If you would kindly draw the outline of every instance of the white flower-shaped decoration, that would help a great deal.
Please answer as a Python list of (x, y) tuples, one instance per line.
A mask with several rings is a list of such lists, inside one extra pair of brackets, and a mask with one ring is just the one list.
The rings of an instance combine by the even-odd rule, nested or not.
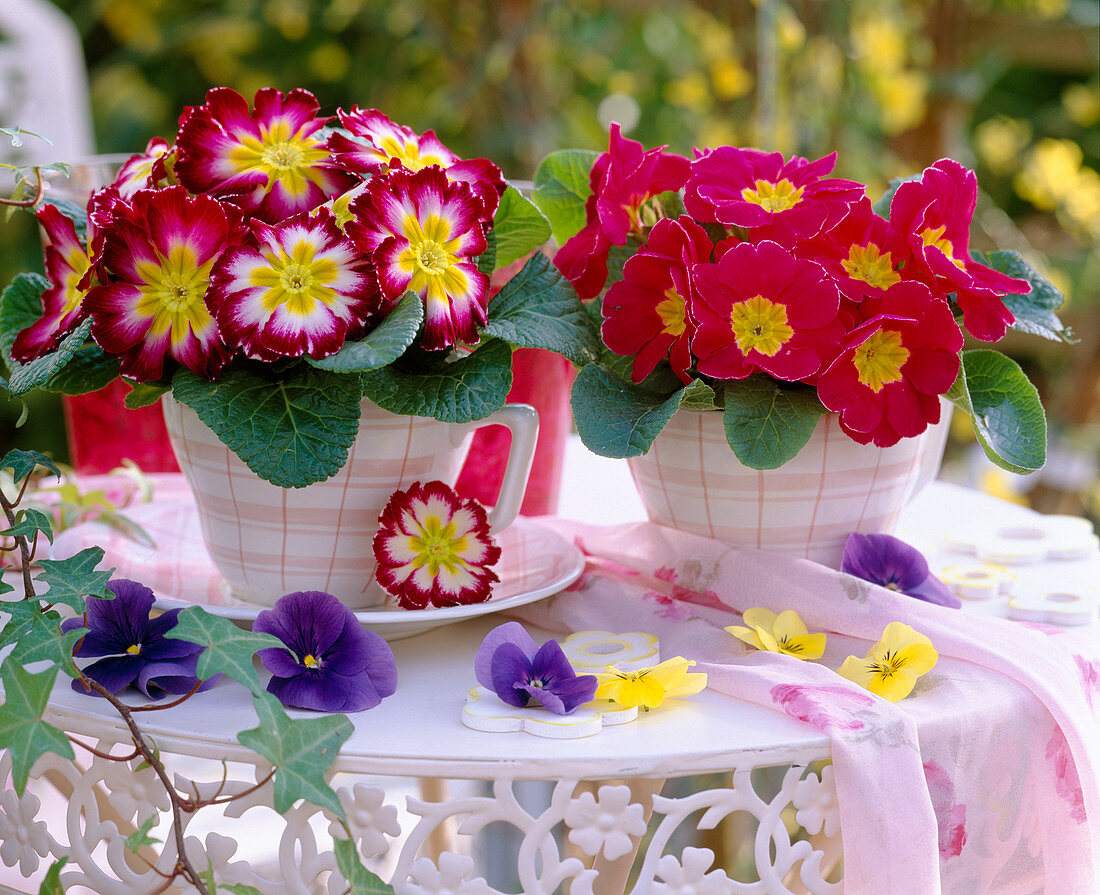
[(832, 764), (828, 764), (821, 768), (820, 777), (811, 772), (795, 786), (792, 803), (796, 810), (795, 819), (811, 836), (823, 830), (826, 837), (834, 837), (840, 832), (840, 820), (836, 802), (836, 795), (833, 768)]
[(110, 804), (124, 822), (136, 817), (139, 825), (158, 811), (167, 811), (170, 807), (169, 796), (152, 767), (148, 765), (136, 771), (131, 762), (112, 762), (108, 763), (103, 775), (104, 785), (110, 796)]
[(636, 720), (638, 716), (638, 707), (625, 707), (602, 700), (595, 701), (564, 715), (558, 715), (539, 706), (517, 707), (507, 705), (492, 692), (480, 686), (469, 689), (462, 717), (463, 724), (472, 729), (488, 732), (525, 731), (530, 734), (547, 738), (564, 739), (595, 735), (605, 726), (614, 726)]
[[(337, 792), (354, 840), (359, 841), (359, 851), (363, 858), (372, 858), (383, 854), (389, 847), (385, 836), (396, 837), (400, 835), (401, 830), (396, 806), (384, 805), (385, 791), (379, 787), (360, 783), (354, 785), (352, 789), (342, 788)], [(329, 833), (335, 837), (345, 836), (343, 826), (334, 819), (329, 825)]]
[(420, 858), (412, 866), (410, 875), (413, 882), (402, 887), (402, 891), (415, 895), (491, 895), (492, 891), (483, 877), (469, 878), (474, 869), (474, 861), (472, 857), (458, 855), (448, 852), (444, 852), (440, 855), (438, 867), (430, 858)]
[(628, 672), (659, 664), (660, 658), (658, 636), (642, 632), (615, 634), (604, 631), (582, 631), (568, 635), (561, 645), (564, 653), (578, 674), (603, 672), (609, 665), (614, 665), (622, 671)]
[(27, 790), (20, 799), (13, 790), (5, 790), (0, 796), (0, 858), (6, 866), (13, 866), (18, 862), (20, 874), (27, 877), (39, 867), (40, 858), (48, 855), (51, 843), (45, 822), (35, 820), (40, 806), (39, 799)]
[(1022, 621), (1044, 624), (1068, 626), (1089, 625), (1097, 619), (1100, 606), (1100, 596), (1094, 591), (1057, 591), (1037, 594), (1025, 594), (1012, 597), (1007, 604), (1006, 613), (1009, 618)]
[(587, 791), (569, 802), (564, 815), (564, 820), (569, 829), (568, 839), (588, 855), (597, 856), (601, 851), (608, 859), (613, 860), (629, 853), (633, 847), (632, 837), (639, 838), (647, 831), (643, 805), (631, 802), (630, 787), (605, 785), (599, 788), (595, 797)]
[(937, 576), (954, 594), (962, 599), (973, 600), (981, 600), (1008, 595), (1018, 577), (1001, 566), (986, 564), (973, 566), (953, 566), (942, 569)]
[(994, 520), (984, 525), (971, 523), (949, 531), (944, 535), (944, 545), (949, 549), (960, 552), (973, 553), (983, 562), (1014, 564), (1053, 560), (1070, 560), (1094, 555), (1100, 542), (1090, 521), (1079, 517), (1052, 515), (1038, 515), (1024, 522), (1002, 523)]
[(665, 855), (658, 862), (656, 876), (664, 882), (656, 882), (652, 889), (653, 895), (727, 895), (732, 889), (732, 880), (720, 869), (711, 870), (715, 855), (710, 849), (702, 848), (685, 847), (679, 860), (675, 855)]

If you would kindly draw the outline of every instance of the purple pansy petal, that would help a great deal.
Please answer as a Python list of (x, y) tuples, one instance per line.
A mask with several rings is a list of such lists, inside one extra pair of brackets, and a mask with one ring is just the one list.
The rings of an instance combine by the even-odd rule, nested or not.
[(327, 712), (343, 710), (351, 690), (351, 679), (342, 675), (326, 674), (320, 671), (308, 670), (292, 678), (272, 678), (267, 689), (288, 707)]
[(135, 687), (148, 697), (155, 700), (161, 698), (166, 694), (183, 694), (192, 689), (198, 682), (195, 658), (177, 661), (145, 661), (133, 683)]
[(329, 594), (316, 591), (305, 591), (288, 594), (280, 598), (272, 609), (261, 612), (253, 626), (253, 630), (272, 634), (282, 640), (302, 660), (308, 655), (317, 658), (332, 648), (344, 629), (345, 607)]
[(962, 603), (960, 598), (954, 595), (944, 583), (934, 575), (929, 574), (924, 581), (915, 586), (907, 589), (906, 593), (910, 596), (933, 604), (953, 608), (961, 608)]
[[(274, 676), (280, 678), (291, 678), (300, 673), (303, 667), (300, 661), (289, 649), (278, 647), (260, 649), (257, 654), (264, 668)], [(260, 633), (267, 633), (279, 636), (270, 630), (261, 631), (254, 625), (252, 631)]]
[(388, 692), (377, 686), (377, 681), (373, 678), (359, 675), (346, 678), (350, 685), (346, 700), (340, 711), (347, 712), (356, 712), (366, 710), (378, 705), (385, 696), (392, 695), (392, 688)]
[(593, 700), (598, 685), (598, 681), (595, 675), (579, 675), (573, 674), (571, 677), (557, 681), (554, 686), (554, 691), (560, 699), (563, 707), (562, 713), (567, 714), (580, 706)]
[(538, 650), (537, 644), (521, 624), (513, 621), (498, 626), (487, 634), (475, 657), (474, 664), (475, 676), (479, 684), (489, 689), (493, 689), (491, 669), (492, 658), (498, 647), (506, 643), (515, 644), (528, 658), (533, 658)]
[(841, 571), (886, 588), (938, 605), (959, 608), (962, 602), (952, 595), (946, 586), (931, 574), (924, 556), (915, 548), (892, 536), (879, 533), (867, 534), (851, 533), (846, 541), (841, 566)]
[[(123, 655), (121, 656), (110, 656), (91, 664), (83, 669), (84, 674), (112, 693), (117, 693), (135, 681), (144, 663), (143, 659), (135, 655)], [(78, 679), (71, 682), (74, 690), (83, 693), (88, 692), (95, 696), (94, 691), (87, 691)]]
[(511, 642), (507, 642), (500, 645), (493, 654), (490, 666), (492, 689), (506, 704), (518, 707), (526, 706), (528, 699), (527, 685), (531, 678), (531, 661), (519, 646)]
[(564, 715), (568, 711), (563, 701), (557, 693), (545, 687), (527, 684), (520, 688), (541, 705), (541, 707), (555, 714)]
[(393, 694), (396, 690), (398, 677), (395, 658), (391, 649), (383, 637), (375, 632), (367, 631), (360, 628), (361, 632), (366, 635), (366, 639), (369, 649), (369, 655), (365, 671), (370, 683), (380, 696), (384, 698)]

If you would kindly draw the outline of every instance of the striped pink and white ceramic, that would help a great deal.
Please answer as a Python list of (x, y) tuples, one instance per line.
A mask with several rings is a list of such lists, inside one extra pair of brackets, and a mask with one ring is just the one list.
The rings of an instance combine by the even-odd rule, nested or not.
[(233, 596), (268, 607), (286, 593), (303, 590), (328, 591), (354, 610), (383, 605), (386, 596), (374, 581), (375, 562), (371, 548), (380, 513), (394, 491), (418, 481), (441, 480), (453, 486), (464, 461), (474, 429), (497, 423), (512, 430), (512, 445), (501, 491), (489, 518), (494, 532), (507, 526), (517, 516), (531, 464), (538, 427), (537, 413), (527, 405), (507, 405), (489, 417), (470, 424), (449, 424), (422, 417), (394, 415), (364, 400), (359, 432), (345, 466), (332, 478), (297, 490), (278, 487), (258, 477), (188, 408), (166, 395), (162, 400), (166, 424), (177, 458), (195, 497), (203, 539), (211, 559)]
[(803, 451), (779, 469), (759, 471), (741, 465), (726, 441), (721, 412), (679, 410), (645, 455), (627, 461), (650, 521), (738, 545), (803, 557), (839, 569), (845, 540), (850, 532), (892, 532), (906, 503), (938, 473), (950, 418), (950, 405), (945, 405), (941, 421), (916, 438), (904, 439), (887, 449), (855, 443), (841, 430), (835, 414), (824, 415)]

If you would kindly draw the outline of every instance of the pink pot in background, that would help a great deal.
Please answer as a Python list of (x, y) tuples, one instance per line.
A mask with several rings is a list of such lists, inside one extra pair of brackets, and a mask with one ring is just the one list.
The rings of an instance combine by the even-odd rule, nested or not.
[(145, 472), (178, 472), (179, 468), (170, 443), (159, 403), (138, 409), (127, 409), (123, 402), (130, 388), (119, 379), (99, 391), (79, 396), (63, 396), (63, 408), (71, 463), (78, 474), (88, 475), (105, 473), (122, 465), (123, 460), (129, 459)]

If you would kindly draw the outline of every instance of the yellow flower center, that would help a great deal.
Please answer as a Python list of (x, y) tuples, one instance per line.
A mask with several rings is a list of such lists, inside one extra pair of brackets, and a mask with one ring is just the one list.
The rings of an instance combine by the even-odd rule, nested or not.
[(662, 333), (674, 336), (679, 336), (683, 334), (686, 328), (686, 304), (684, 298), (678, 294), (675, 290), (670, 288), (664, 291), (665, 298), (656, 307), (656, 312), (663, 325)]
[(944, 237), (945, 225), (934, 229), (928, 227), (920, 233), (923, 244), (927, 247), (935, 247), (942, 251), (950, 261), (960, 268), (965, 270), (965, 262), (957, 258), (953, 255), (954, 250), (952, 242)]
[(427, 166), (435, 165), (446, 167), (446, 162), (438, 155), (427, 153), (423, 156), (420, 155), (420, 146), (414, 142), (399, 142), (397, 138), (391, 136), (384, 139), (379, 147), (380, 151), (390, 158), (398, 160), (402, 166), (413, 172), (418, 171)]
[(891, 252), (880, 253), (879, 247), (872, 242), (865, 246), (855, 244), (850, 247), (848, 258), (841, 264), (850, 277), (867, 283), (876, 289), (885, 289), (901, 280), (900, 275), (893, 269)]
[(448, 296), (465, 293), (468, 286), (466, 274), (457, 266), (461, 261), (455, 253), (459, 243), (459, 239), (451, 239), (451, 225), (449, 220), (437, 214), (430, 214), (422, 221), (408, 215), (403, 222), (404, 235), (410, 245), (398, 257), (398, 265), (412, 275), (408, 289), (425, 296), (429, 302), (433, 301), (449, 302)]
[(777, 183), (761, 179), (756, 180), (754, 189), (746, 188), (741, 191), (742, 198), (746, 201), (761, 206), (766, 212), (779, 212), (789, 210), (800, 202), (804, 191), (804, 187), (795, 188), (788, 179), (784, 178)]
[(415, 568), (427, 566), (431, 575), (435, 577), (441, 567), (453, 573), (456, 568), (467, 566), (461, 555), (467, 548), (467, 540), (465, 536), (455, 537), (455, 526), (452, 520), (443, 526), (440, 517), (430, 516), (420, 528), (420, 536), (409, 537), (409, 545), (415, 556), (412, 563)]
[(270, 313), (282, 305), (288, 313), (303, 317), (310, 315), (319, 304), (330, 308), (336, 300), (336, 292), (329, 284), (337, 279), (339, 272), (335, 263), (329, 258), (317, 258), (315, 246), (305, 238), (295, 244), (289, 254), (281, 246), (275, 251), (266, 250), (263, 255), (269, 266), (252, 270), (250, 281), (252, 286), (267, 289), (262, 298), (263, 308)]
[(754, 350), (769, 356), (774, 356), (793, 335), (795, 330), (788, 324), (786, 306), (780, 303), (775, 303), (758, 295), (734, 305), (730, 313), (731, 329), (736, 337), (738, 346), (744, 354)]
[(311, 654), (308, 654), (302, 658), (302, 664), (309, 668), (315, 667), (319, 665), (319, 660)]
[(77, 286), (90, 266), (90, 257), (84, 252), (77, 250), (73, 250), (66, 257), (66, 261), (71, 270), (66, 276), (64, 286), (65, 299), (62, 314), (68, 314), (75, 310), (82, 302), (84, 294)]
[(448, 265), (448, 253), (438, 244), (429, 240), (425, 240), (415, 247), (415, 263), (426, 273), (437, 276), (441, 275), (445, 272)]
[(317, 166), (325, 162), (329, 156), (322, 142), (292, 134), (288, 122), (276, 119), (270, 126), (260, 125), (261, 140), (249, 136), (241, 137), (240, 142), (229, 154), (229, 163), (240, 173), (259, 171), (268, 175), (268, 189), (278, 180), (290, 195), (299, 196), (307, 190), (311, 181), (316, 183), (319, 177)]
[(126, 649), (126, 653), (130, 655), (139, 655), (141, 648), (141, 644), (130, 644)]
[(901, 370), (911, 353), (902, 344), (901, 334), (895, 330), (879, 329), (855, 350), (853, 362), (857, 370), (859, 382), (877, 393), (887, 384), (901, 379)]
[(169, 331), (172, 345), (178, 345), (192, 332), (201, 333), (214, 326), (213, 319), (206, 307), (204, 299), (209, 282), (209, 274), (214, 262), (213, 258), (200, 266), (191, 247), (185, 244), (176, 244), (166, 258), (158, 255), (159, 264), (138, 262), (137, 271), (144, 284), (138, 287), (142, 297), (137, 304), (136, 312), (153, 319), (149, 332), (151, 336), (158, 337)]

